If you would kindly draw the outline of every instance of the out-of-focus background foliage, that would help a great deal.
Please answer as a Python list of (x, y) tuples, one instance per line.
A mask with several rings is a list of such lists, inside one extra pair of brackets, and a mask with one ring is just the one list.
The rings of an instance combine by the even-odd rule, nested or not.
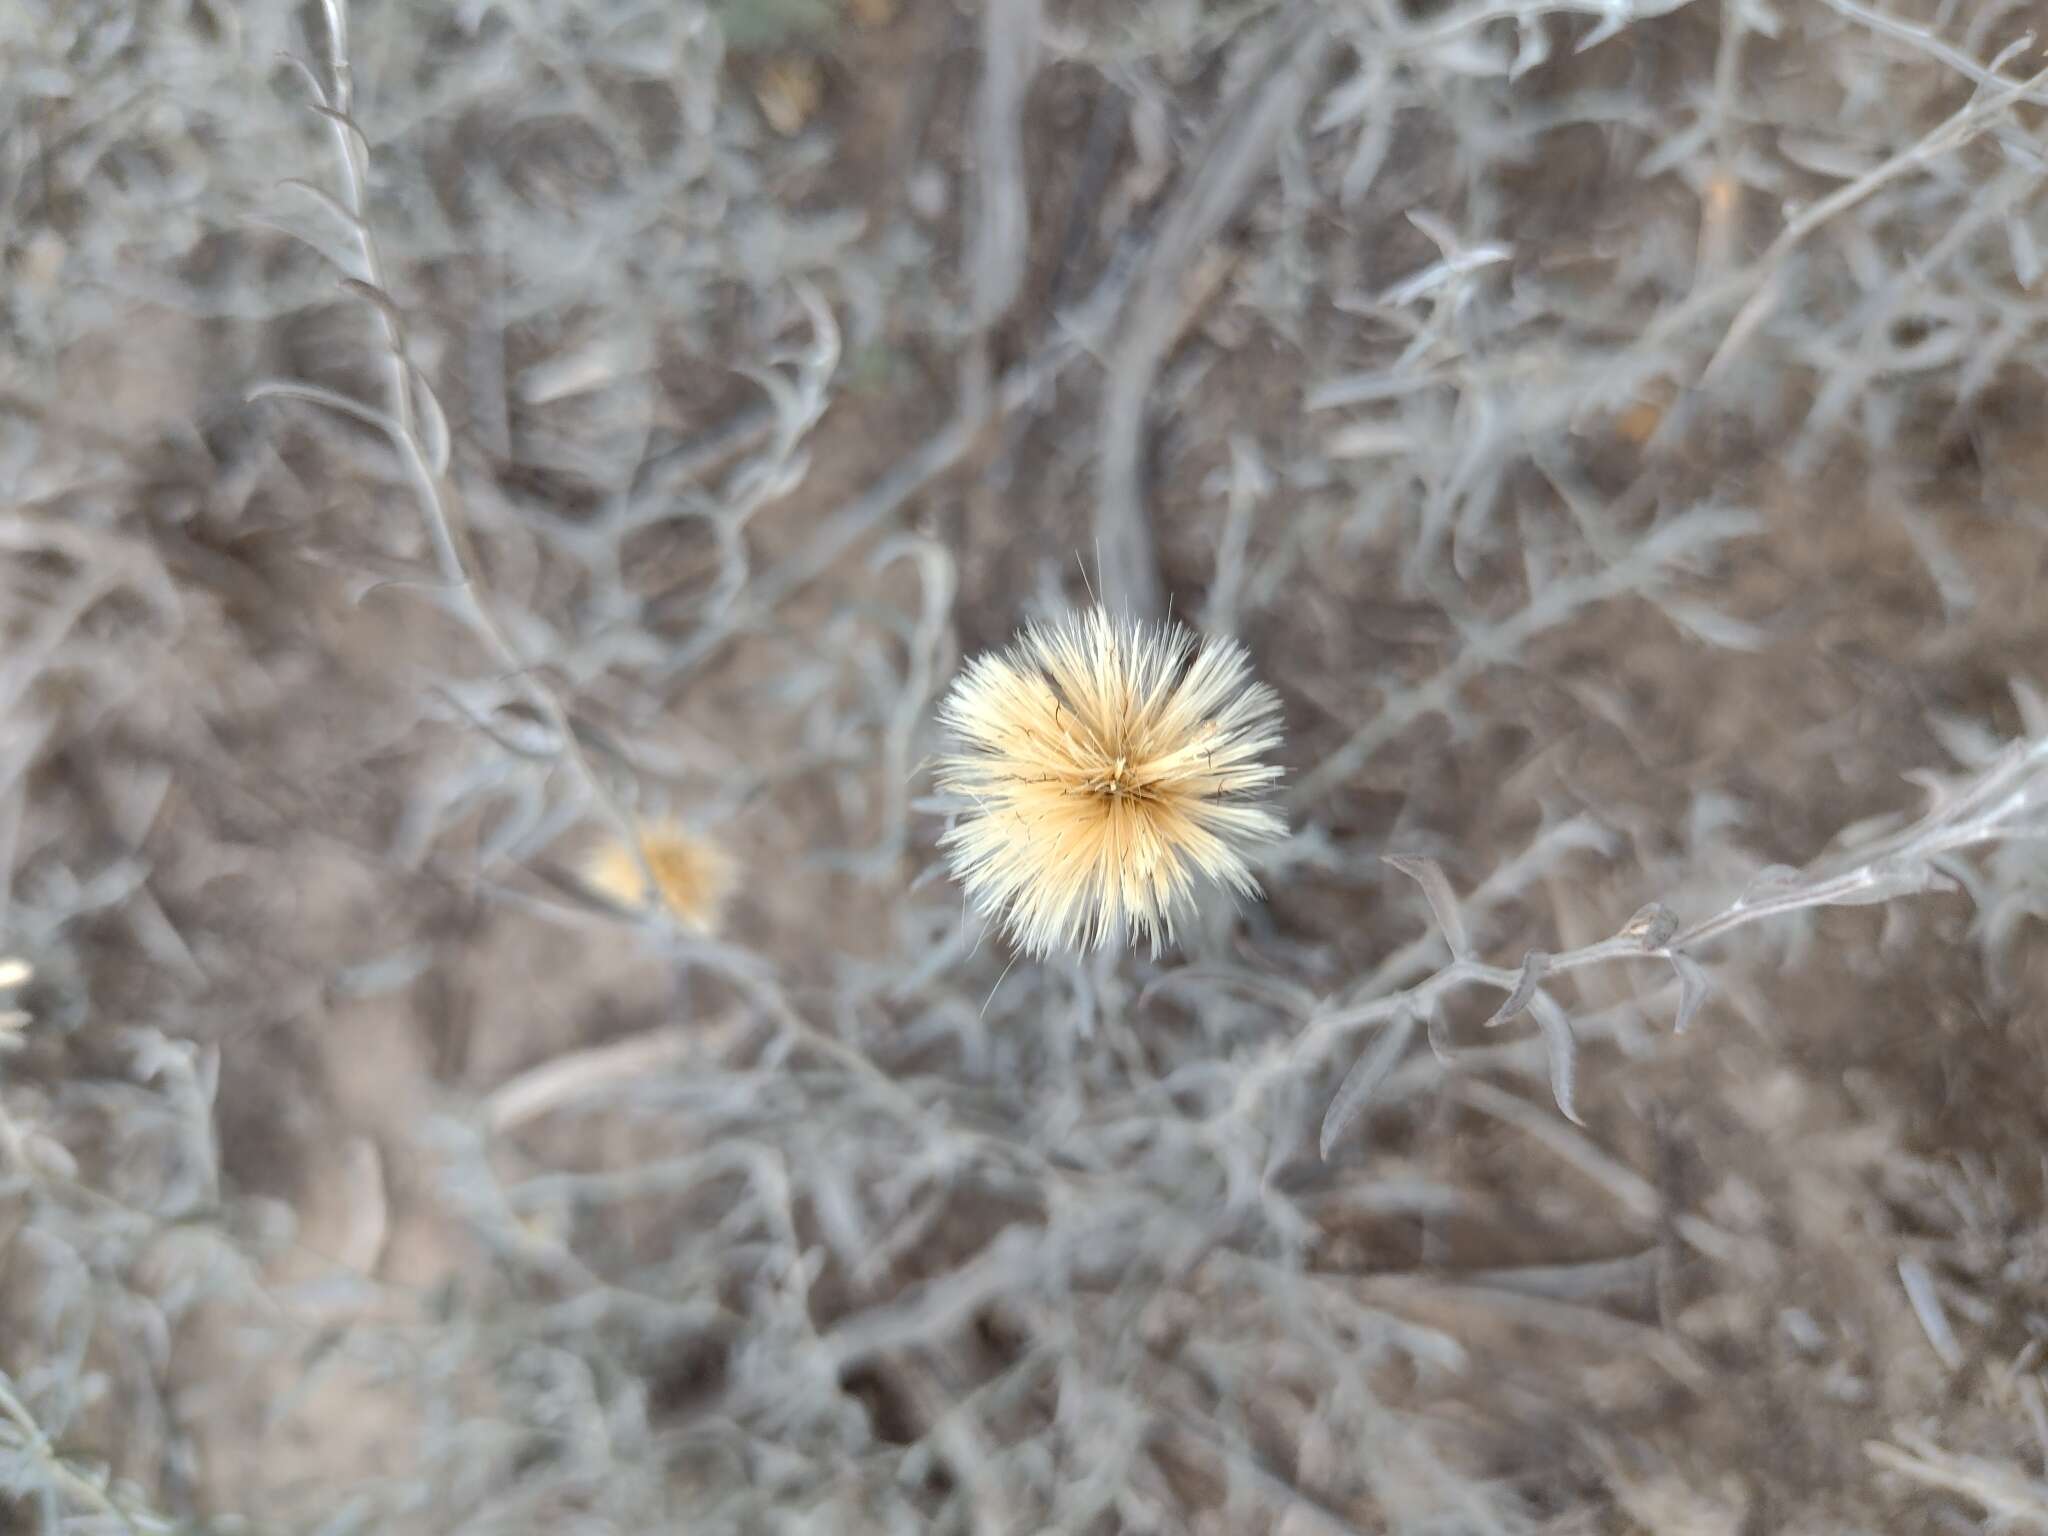
[[(2044, 11), (1996, 0), (362, 0), (347, 13), (279, 0), (11, 0), (0, 14), (0, 946), (11, 958), (0, 1085), (0, 1525), (53, 1532), (969, 1532), (1677, 1536), (2048, 1530), (2048, 1036), (2043, 1036), (2044, 432)], [(1009, 962), (938, 866), (932, 706), (963, 657), (1088, 594), (1242, 640), (1286, 703), (1289, 840), (1261, 867), (1265, 904), (1215, 907), (1177, 953)], [(715, 935), (615, 908), (578, 873), (620, 826), (665, 823), (720, 846), (739, 878)]]

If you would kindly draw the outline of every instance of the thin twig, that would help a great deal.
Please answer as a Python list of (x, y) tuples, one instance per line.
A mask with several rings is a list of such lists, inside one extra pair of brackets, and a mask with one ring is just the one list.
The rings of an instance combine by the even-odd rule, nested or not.
[(1107, 366), (1096, 484), (1095, 532), (1102, 599), (1145, 619), (1157, 618), (1164, 610), (1164, 587), (1144, 500), (1143, 470), (1146, 410), (1157, 373), (1188, 320), (1184, 284), (1194, 261), (1208, 247), (1269, 166), (1276, 145), (1304, 109), (1308, 83), (1328, 43), (1325, 27), (1308, 8), (1296, 7), (1276, 29), (1268, 67), (1240, 101), (1223, 110), (1221, 125), (1202, 161), (1168, 213), (1138, 283)]
[[(401, 312), (389, 289), (385, 264), (368, 213), (368, 142), (353, 118), (354, 86), (348, 51), (347, 0), (323, 0), (329, 33), (328, 81), (323, 85), (309, 68), (302, 71), (317, 95), (316, 110), (328, 121), (343, 174), (339, 208), (352, 232), (364, 275), (357, 289), (372, 302), (385, 344), (387, 405), (383, 414), (351, 401), (320, 400), (383, 427), (412, 484), (443, 586), (442, 597), (483, 645), (511, 687), (543, 723), (560, 758), (641, 865), (644, 891), (659, 888), (646, 864), (634, 818), (585, 751), (566, 706), (538, 676), (498, 622), (475, 579), (462, 534), (450, 510), (445, 420), (409, 359)], [(273, 386), (269, 392), (325, 397), (311, 386)], [(424, 434), (426, 422), (434, 423), (438, 441), (431, 447)]]
[(989, 0), (982, 17), (983, 77), (977, 105), (976, 219), (971, 234), (967, 263), (973, 323), (984, 328), (994, 323), (1014, 300), (1024, 276), (1030, 240), (1029, 201), (1023, 154), (1023, 109), (1037, 66), (1043, 0)]

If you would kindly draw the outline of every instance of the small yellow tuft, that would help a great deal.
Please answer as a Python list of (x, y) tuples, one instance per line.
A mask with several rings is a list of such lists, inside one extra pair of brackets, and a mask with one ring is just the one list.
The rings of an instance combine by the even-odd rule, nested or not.
[(1115, 620), (1100, 608), (1028, 627), (1009, 650), (975, 659), (952, 687), (940, 714), (958, 750), (940, 763), (939, 784), (972, 803), (941, 841), (973, 904), (1023, 951), (1038, 957), (1060, 948), (1096, 948), (1142, 934), (1156, 954), (1192, 901), (1198, 876), (1250, 897), (1259, 894), (1245, 855), (1286, 831), (1281, 817), (1258, 801), (1282, 770), (1260, 759), (1280, 742), (1277, 695), (1251, 678), (1244, 648), (1232, 640), (1198, 640), (1184, 628)]
[(638, 910), (646, 901), (646, 873), (651, 873), (661, 905), (681, 924), (705, 932), (712, 930), (733, 881), (733, 864), (723, 850), (672, 822), (647, 823), (639, 829), (639, 858), (628, 844), (615, 838), (596, 848), (584, 862), (583, 876), (592, 887), (622, 906)]

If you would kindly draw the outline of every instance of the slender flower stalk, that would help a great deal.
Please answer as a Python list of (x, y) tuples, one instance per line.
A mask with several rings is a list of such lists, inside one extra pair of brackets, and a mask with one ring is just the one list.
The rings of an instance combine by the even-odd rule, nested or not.
[(1021, 950), (1034, 956), (1144, 937), (1157, 954), (1205, 881), (1249, 897), (1260, 894), (1246, 855), (1285, 833), (1283, 820), (1260, 799), (1282, 770), (1262, 759), (1280, 742), (1279, 698), (1251, 677), (1247, 654), (1235, 641), (1197, 638), (1182, 627), (1115, 619), (1099, 608), (1030, 626), (1009, 649), (974, 659), (956, 682), (940, 711), (956, 750), (939, 765), (940, 786), (965, 798), (966, 810), (941, 841), (974, 906)]

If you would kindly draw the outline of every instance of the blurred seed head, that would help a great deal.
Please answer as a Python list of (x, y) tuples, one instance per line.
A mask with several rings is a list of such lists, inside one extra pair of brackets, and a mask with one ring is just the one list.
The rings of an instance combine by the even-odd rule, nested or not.
[[(19, 1041), (21, 1032), (30, 1022), (30, 1014), (25, 1010), (5, 1005), (9, 999), (0, 998), (0, 1049), (12, 1049)], [(0, 955), (0, 993), (10, 993), (32, 981), (34, 974), (33, 968), (27, 960), (14, 956)]]
[(668, 820), (641, 825), (638, 835), (638, 857), (630, 844), (615, 838), (594, 849), (583, 865), (584, 879), (596, 890), (622, 906), (637, 910), (648, 902), (647, 877), (651, 873), (656, 899), (677, 921), (687, 927), (706, 932), (714, 928), (734, 879), (732, 860), (717, 845)]
[(823, 96), (823, 75), (816, 59), (800, 54), (790, 54), (771, 61), (761, 72), (755, 84), (756, 101), (770, 126), (783, 137), (793, 137), (804, 129), (815, 115)]
[(1204, 880), (1256, 897), (1247, 853), (1285, 833), (1283, 820), (1259, 799), (1282, 771), (1262, 758), (1280, 743), (1277, 695), (1252, 679), (1245, 650), (1233, 641), (1197, 638), (1179, 625), (1145, 626), (1096, 609), (1028, 627), (1010, 649), (971, 661), (943, 703), (940, 716), (957, 750), (940, 763), (939, 784), (971, 803), (941, 843), (975, 907), (1031, 956), (1145, 937), (1156, 955)]

